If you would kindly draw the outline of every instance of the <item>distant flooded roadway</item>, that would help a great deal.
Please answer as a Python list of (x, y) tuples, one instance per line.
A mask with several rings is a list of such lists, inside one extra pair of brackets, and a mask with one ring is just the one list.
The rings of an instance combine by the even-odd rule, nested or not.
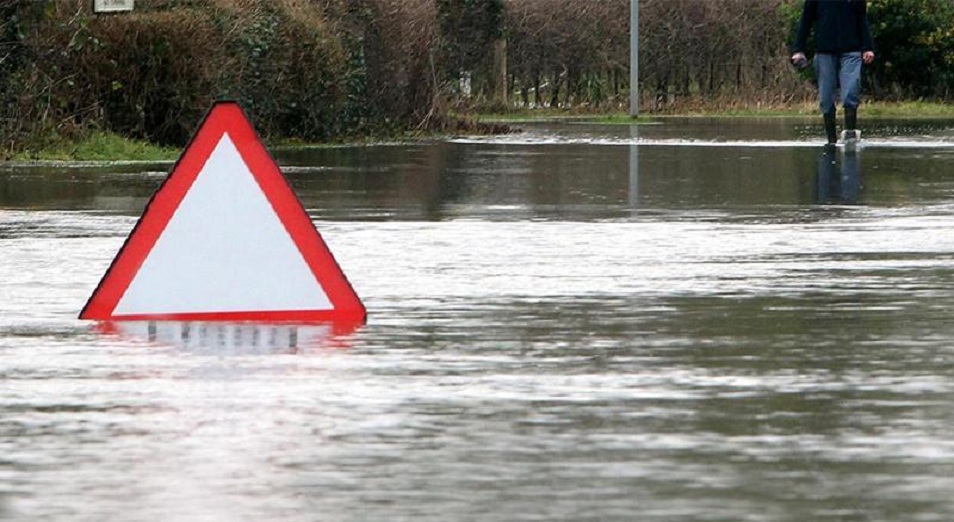
[(367, 325), (350, 333), (319, 327), (240, 324), (129, 324), (105, 328), (75, 319), (171, 164), (0, 166), (0, 520), (226, 521), (938, 521), (954, 518), (954, 121), (864, 121), (865, 145), (859, 152), (824, 151), (816, 119), (669, 119), (654, 125), (526, 124), (522, 133), (424, 143), (276, 151), (276, 157), (370, 313)]

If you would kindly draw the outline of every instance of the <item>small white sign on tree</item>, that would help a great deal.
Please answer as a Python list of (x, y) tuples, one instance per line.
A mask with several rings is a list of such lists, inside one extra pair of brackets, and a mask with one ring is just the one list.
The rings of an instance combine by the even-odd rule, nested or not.
[(132, 11), (134, 8), (134, 0), (94, 0), (93, 5), (93, 9), (94, 13), (104, 13), (128, 11)]

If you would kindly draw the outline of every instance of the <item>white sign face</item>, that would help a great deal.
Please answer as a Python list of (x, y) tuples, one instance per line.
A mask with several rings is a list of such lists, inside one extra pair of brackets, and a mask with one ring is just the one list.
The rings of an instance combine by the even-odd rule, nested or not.
[(221, 139), (116, 307), (116, 314), (167, 314), (181, 312), (215, 312), (293, 310), (331, 310), (333, 306), (227, 133)]
[(94, 13), (112, 12), (131, 11), (134, 9), (134, 0), (94, 0), (93, 9)]

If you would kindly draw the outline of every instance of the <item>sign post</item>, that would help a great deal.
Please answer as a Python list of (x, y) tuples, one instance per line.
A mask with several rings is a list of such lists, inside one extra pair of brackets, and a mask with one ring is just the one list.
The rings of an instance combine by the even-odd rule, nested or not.
[(639, 114), (639, 109), (638, 105), (639, 99), (638, 85), (639, 77), (638, 68), (639, 42), (639, 0), (631, 0), (630, 15), (631, 13), (630, 28), (630, 116), (636, 118)]

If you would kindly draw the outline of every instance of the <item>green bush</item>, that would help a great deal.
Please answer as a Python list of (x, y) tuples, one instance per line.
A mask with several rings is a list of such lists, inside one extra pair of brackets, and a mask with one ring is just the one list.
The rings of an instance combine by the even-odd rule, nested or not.
[(869, 0), (869, 16), (877, 49), (878, 59), (873, 66), (870, 74), (873, 86), (884, 95), (893, 92), (902, 97), (949, 97), (954, 91), (954, 3), (950, 0)]
[(504, 0), (435, 0), (440, 34), (439, 46), (442, 52), (443, 75), (445, 80), (454, 83), (459, 79), (458, 74), (465, 71), (472, 74), (475, 90), (486, 93), (492, 91), (490, 76), (492, 64), (492, 46), (495, 41), (504, 36), (506, 17), (506, 8)]
[(204, 0), (160, 0), (144, 5), (140, 3), (134, 12), (107, 16), (91, 14), (90, 3), (73, 0), (20, 0), (0, 3), (0, 74), (0, 127), (7, 156), (21, 143), (79, 138), (94, 131), (105, 131), (166, 145), (183, 145), (213, 100), (224, 98), (239, 100), (263, 135), (276, 139), (331, 140), (413, 127), (420, 122), (432, 97), (434, 83), (427, 74), (432, 31), (425, 26), (408, 24), (418, 3), (395, 0)]

